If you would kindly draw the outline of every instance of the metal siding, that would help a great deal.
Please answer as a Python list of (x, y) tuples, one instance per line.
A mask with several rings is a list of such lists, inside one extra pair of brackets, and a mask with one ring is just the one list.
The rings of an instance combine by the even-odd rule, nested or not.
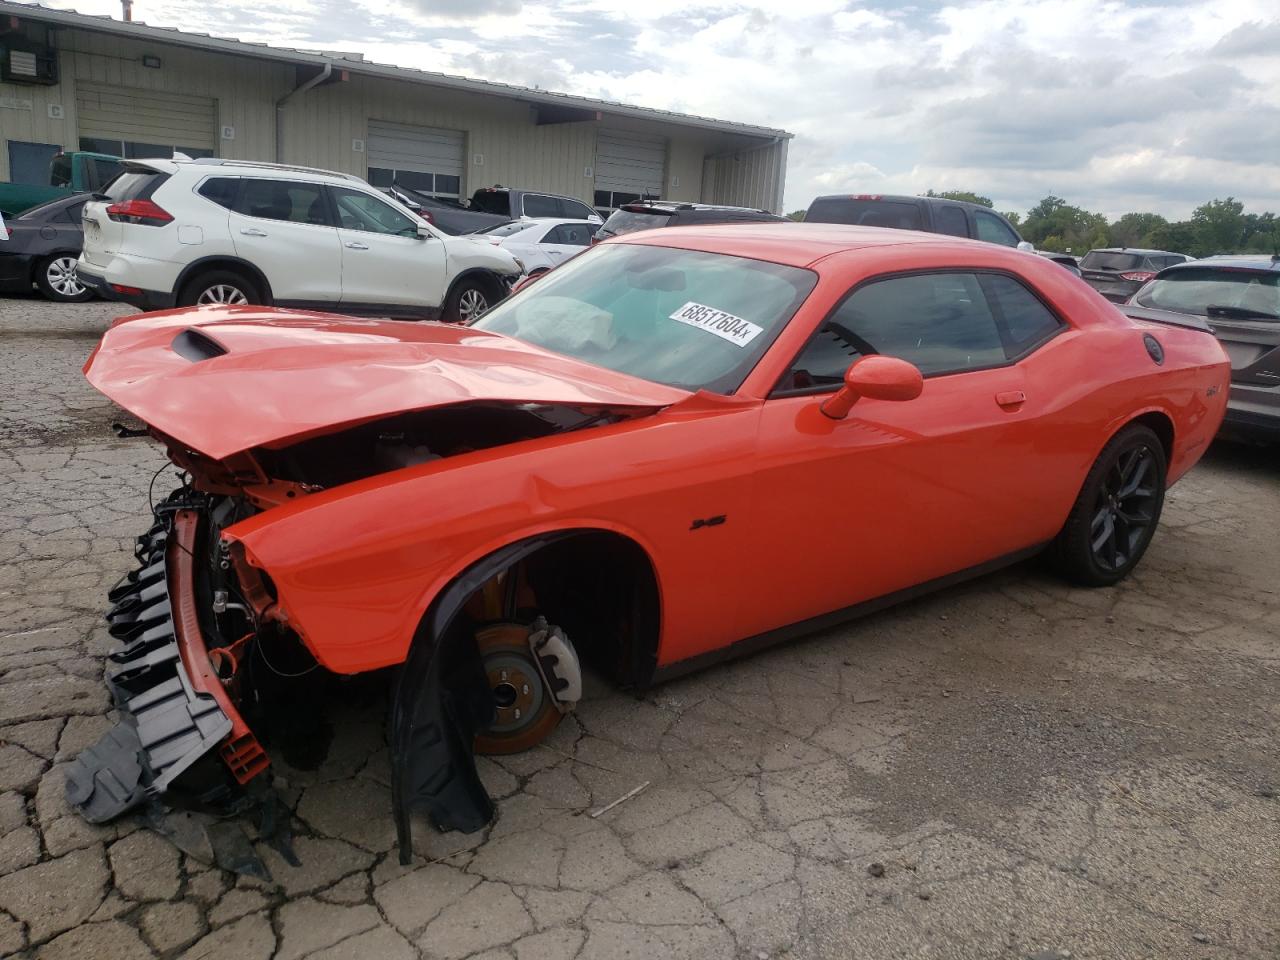
[(775, 143), (730, 154), (708, 158), (709, 171), (704, 180), (704, 200), (709, 202), (762, 208), (777, 213), (781, 212), (785, 175), (787, 140), (781, 140)]
[(401, 170), (461, 176), (464, 168), (465, 134), (461, 131), (424, 127), (370, 119), (368, 123), (368, 137), (366, 148), (368, 165)]
[(79, 136), (94, 137), (214, 150), (216, 146), (216, 104), (212, 99), (152, 90), (144, 90), (81, 82), (76, 85)]
[(659, 197), (663, 196), (667, 153), (666, 139), (612, 131), (600, 131), (596, 139), (595, 189), (621, 191)]

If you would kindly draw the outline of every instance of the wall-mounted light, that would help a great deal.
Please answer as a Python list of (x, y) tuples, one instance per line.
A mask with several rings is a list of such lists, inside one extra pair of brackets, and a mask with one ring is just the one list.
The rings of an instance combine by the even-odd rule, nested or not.
[(158, 69), (163, 65), (160, 57), (153, 55), (142, 55), (142, 66), (149, 68), (154, 68)]

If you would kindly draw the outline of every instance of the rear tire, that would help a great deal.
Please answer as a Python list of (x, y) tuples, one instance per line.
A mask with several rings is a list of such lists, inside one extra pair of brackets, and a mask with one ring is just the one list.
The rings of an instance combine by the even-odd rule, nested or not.
[(35, 283), (45, 298), (55, 302), (84, 302), (92, 298), (93, 293), (82, 285), (75, 277), (76, 256), (63, 253), (41, 259), (36, 266), (35, 275)]
[(1050, 547), (1050, 560), (1070, 580), (1085, 586), (1110, 586), (1125, 578), (1140, 562), (1157, 528), (1165, 496), (1167, 463), (1163, 446), (1154, 432), (1141, 424), (1131, 424), (1117, 433), (1104, 448), (1090, 470), (1063, 529)]
[(178, 306), (213, 305), (237, 305), (260, 304), (264, 301), (255, 283), (236, 271), (224, 269), (216, 269), (197, 275), (184, 286), (178, 298)]

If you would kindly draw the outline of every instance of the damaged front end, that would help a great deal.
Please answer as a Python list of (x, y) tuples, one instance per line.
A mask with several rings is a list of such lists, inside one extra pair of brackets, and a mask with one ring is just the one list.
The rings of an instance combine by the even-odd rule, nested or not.
[[(154, 509), (154, 525), (136, 541), (137, 567), (109, 591), (108, 631), (123, 647), (110, 655), (106, 682), (122, 719), (95, 744), (81, 752), (67, 769), (67, 798), (89, 822), (102, 823), (141, 806), (157, 818), (156, 801), (163, 795), (169, 803), (221, 816), (246, 812), (256, 814), (264, 839), (287, 846), (287, 822), (269, 785), (268, 757), (237, 706), (241, 680), (236, 659), (256, 635), (253, 612), (245, 605), (225, 602), (227, 591), (205, 567), (222, 567), (223, 581), (229, 580), (229, 561), (210, 556), (208, 545), (219, 529), (234, 520), (239, 506), (229, 498), (213, 498), (184, 487)], [(223, 845), (210, 838), (215, 861), (229, 867)], [(229, 859), (243, 863), (245, 844)], [(247, 863), (245, 872), (264, 872)]]
[[(293, 765), (299, 748), (317, 764), (327, 748), (326, 685), (338, 676), (322, 668), (279, 603), (270, 575), (249, 562), (243, 545), (228, 527), (332, 486), (488, 446), (614, 420), (597, 410), (574, 413), (517, 406), (431, 411), (415, 418), (403, 415), (272, 450), (258, 449), (216, 462), (161, 435), (170, 459), (191, 479), (154, 508), (154, 523), (134, 547), (138, 566), (109, 591), (108, 631), (122, 646), (109, 655), (107, 682), (121, 720), (67, 768), (67, 797), (86, 819), (99, 824), (136, 809), (189, 852), (231, 869), (262, 875), (267, 872), (242, 833), (226, 830), (227, 817), (245, 814), (257, 820), (260, 836), (290, 860), (287, 812), (273, 790), (268, 745)], [(476, 831), (492, 819), (493, 805), (475, 773), (474, 752), (507, 753), (529, 748), (548, 734), (581, 696), (581, 672), (575, 651), (561, 630), (546, 623), (519, 561), (557, 538), (548, 534), (494, 555), (466, 572), (434, 600), (394, 684), (390, 729), (394, 812), (403, 860), (411, 854), (409, 811), (423, 807), (436, 830)], [(172, 810), (197, 811), (204, 836), (190, 843), (190, 815), (176, 827)]]

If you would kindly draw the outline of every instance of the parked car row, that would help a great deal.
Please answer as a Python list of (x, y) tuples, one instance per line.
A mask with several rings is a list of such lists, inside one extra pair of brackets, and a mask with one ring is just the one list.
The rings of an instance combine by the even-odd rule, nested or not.
[(199, 304), (268, 304), (381, 315), (469, 320), (503, 298), (525, 268), (512, 254), (474, 237), (448, 235), (355, 176), (298, 167), (209, 159), (193, 160), (131, 160), (98, 199), (88, 200), (83, 209), (84, 241), (76, 276), (84, 286), (102, 296), (147, 309)]

